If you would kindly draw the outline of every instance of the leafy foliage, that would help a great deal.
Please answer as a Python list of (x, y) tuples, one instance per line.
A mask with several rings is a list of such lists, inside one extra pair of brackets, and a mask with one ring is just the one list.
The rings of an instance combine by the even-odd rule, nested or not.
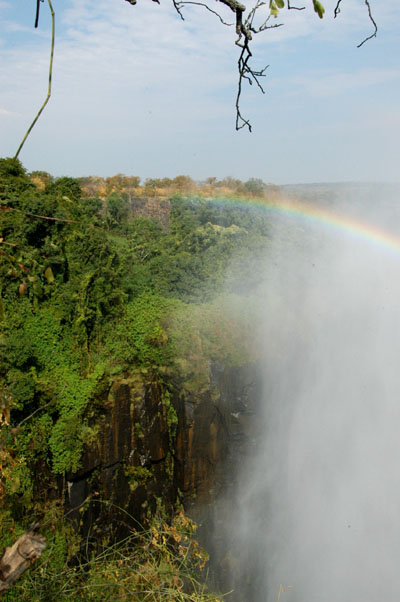
[[(149, 218), (130, 218), (128, 201), (113, 191), (108, 197), (105, 221), (102, 216), (100, 201), (82, 199), (80, 182), (66, 177), (55, 179), (48, 174), (36, 172), (30, 177), (16, 159), (3, 159), (0, 163), (2, 177), (1, 200), (5, 207), (0, 216), (3, 256), (0, 272), (0, 288), (2, 305), (0, 379), (13, 416), (10, 424), (23, 424), (16, 437), (17, 442), (32, 438), (43, 408), (52, 423), (44, 449), (53, 471), (59, 473), (77, 469), (93, 400), (107, 381), (107, 374), (131, 366), (156, 369), (167, 366), (185, 377), (189, 373), (188, 358), (192, 357), (199, 373), (205, 374), (195, 356), (204, 356), (204, 367), (211, 352), (211, 341), (224, 340), (220, 324), (228, 333), (230, 326), (223, 320), (223, 311), (209, 302), (225, 287), (240, 294), (244, 281), (246, 292), (258, 282), (253, 258), (263, 255), (268, 244), (268, 224), (265, 217), (248, 208), (231, 204), (213, 204), (203, 199), (176, 196), (171, 199), (170, 224), (168, 230)], [(179, 188), (195, 185), (190, 179), (183, 176), (172, 181)], [(222, 343), (216, 353), (232, 359), (232, 353), (223, 351)], [(179, 359), (182, 348), (187, 359), (182, 363)], [(185, 337), (191, 341), (189, 350), (185, 345)], [(178, 326), (185, 323), (185, 336)], [(250, 281), (249, 259), (253, 262)], [(199, 347), (194, 340), (203, 341)]]
[[(28, 514), (52, 522), (52, 516), (61, 512), (60, 476), (77, 472), (86, 444), (96, 437), (96, 420), (104, 410), (103, 403), (115, 374), (141, 370), (163, 383), (162, 412), (167, 423), (172, 451), (178, 419), (169, 392), (173, 382), (189, 391), (201, 391), (210, 384), (209, 363), (213, 359), (235, 364), (250, 358), (248, 313), (252, 311), (248, 292), (258, 284), (257, 257), (262, 257), (268, 246), (268, 223), (266, 217), (245, 206), (177, 195), (170, 198), (169, 226), (147, 217), (132, 217), (131, 190), (140, 183), (138, 177), (127, 184), (122, 176), (106, 183), (106, 203), (95, 197), (83, 198), (80, 182), (69, 177), (55, 178), (44, 172), (27, 173), (15, 158), (0, 161), (0, 461), (0, 537), (6, 544), (21, 529)], [(162, 545), (162, 553), (156, 552), (151, 561), (137, 543), (145, 536), (134, 534), (135, 547), (113, 548), (96, 558), (88, 557), (76, 572), (64, 564), (70, 558), (65, 523), (55, 526), (53, 548), (58, 550), (55, 558), (31, 579), (41, 579), (40, 594), (25, 581), (15, 599), (83, 599), (78, 586), (88, 599), (114, 599), (118, 594), (125, 600), (133, 589), (137, 600), (207, 600), (207, 596), (190, 587), (179, 571), (191, 557), (188, 543), (170, 546), (173, 525), (161, 527), (170, 533), (157, 536), (153, 530), (153, 546)], [(190, 178), (184, 176), (163, 182), (146, 182), (147, 188), (168, 187), (188, 191), (196, 186)], [(145, 484), (152, 474), (147, 468), (126, 466), (132, 488)], [(60, 565), (66, 571), (64, 585), (54, 577)], [(128, 575), (128, 561), (139, 568)], [(150, 583), (154, 597), (144, 596)]]

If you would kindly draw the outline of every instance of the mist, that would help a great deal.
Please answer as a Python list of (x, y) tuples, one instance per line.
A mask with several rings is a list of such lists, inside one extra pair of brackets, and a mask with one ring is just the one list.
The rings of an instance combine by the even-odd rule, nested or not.
[[(400, 579), (398, 560), (400, 553), (400, 483), (399, 474), (400, 452), (400, 254), (344, 232), (303, 221), (282, 218), (275, 221), (262, 290), (264, 305), (262, 320), (263, 340), (263, 404), (254, 434), (256, 449), (241, 467), (234, 508), (226, 525), (225, 539), (235, 559), (231, 566), (231, 584), (235, 591), (233, 598), (242, 602), (333, 602), (391, 602), (399, 599)], [(366, 203), (353, 192), (353, 197), (331, 199), (330, 210), (382, 228), (395, 233), (394, 217), (397, 213), (396, 203), (383, 198)], [(290, 588), (278, 594), (281, 586)]]

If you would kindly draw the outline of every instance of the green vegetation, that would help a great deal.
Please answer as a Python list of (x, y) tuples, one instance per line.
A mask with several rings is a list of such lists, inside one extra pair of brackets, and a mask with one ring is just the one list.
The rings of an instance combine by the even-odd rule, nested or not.
[[(84, 450), (95, 443), (109, 388), (116, 377), (141, 372), (160, 386), (163, 418), (168, 427), (170, 451), (166, 459), (168, 476), (173, 477), (173, 448), (178, 420), (171, 394), (172, 382), (182, 390), (199, 393), (210, 385), (209, 364), (214, 358), (233, 366), (251, 359), (251, 301), (249, 293), (258, 283), (261, 260), (268, 246), (268, 221), (263, 215), (243, 205), (213, 203), (200, 197), (171, 196), (167, 223), (146, 217), (132, 217), (131, 188), (140, 184), (138, 178), (115, 177), (106, 190), (106, 199), (84, 196), (79, 181), (65, 177), (55, 179), (44, 171), (28, 174), (16, 159), (1, 159), (0, 164), (0, 427), (0, 543), (9, 545), (33, 517), (51, 526), (52, 553), (45, 559), (40, 579), (44, 578), (43, 592), (37, 595), (32, 584), (39, 572), (21, 582), (12, 600), (99, 599), (105, 579), (111, 579), (109, 599), (121, 592), (117, 575), (121, 573), (135, 591), (140, 591), (139, 577), (125, 575), (129, 564), (149, 563), (154, 574), (166, 565), (166, 578), (160, 579), (160, 593), (152, 597), (135, 597), (144, 600), (203, 600), (188, 595), (197, 589), (178, 585), (187, 582), (176, 571), (182, 562), (166, 544), (164, 555), (145, 561), (130, 541), (123, 550), (117, 546), (85, 560), (75, 554), (82, 547), (61, 518), (64, 476), (78, 471)], [(144, 486), (154, 476), (147, 466), (124, 466), (131, 490)], [(163, 185), (186, 191), (196, 185), (184, 175), (172, 181), (146, 183), (148, 190)], [(50, 582), (63, 566), (66, 588), (54, 591)], [(247, 188), (260, 195), (260, 181), (254, 181)], [(146, 437), (137, 424), (138, 438)], [(106, 560), (116, 571), (105, 569)], [(78, 583), (86, 594), (77, 594)], [(169, 588), (177, 585), (175, 598)], [(140, 562), (130, 555), (138, 553)]]
[(143, 531), (131, 530), (123, 541), (116, 544), (101, 547), (96, 551), (86, 551), (68, 565), (68, 554), (72, 560), (71, 550), (65, 549), (65, 539), (57, 535), (52, 537), (53, 543), (51, 552), (47, 551), (39, 563), (20, 581), (9, 595), (14, 602), (35, 602), (102, 601), (172, 602), (217, 602), (221, 599), (208, 593), (199, 579), (208, 557), (194, 539), (195, 525), (182, 511), (178, 511), (171, 520), (167, 521), (158, 512)]

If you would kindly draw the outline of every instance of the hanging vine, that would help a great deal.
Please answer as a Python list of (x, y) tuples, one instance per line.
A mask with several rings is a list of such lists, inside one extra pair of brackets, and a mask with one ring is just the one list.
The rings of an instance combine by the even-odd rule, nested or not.
[[(52, 5), (51, 0), (48, 0), (48, 3), (51, 15), (52, 23), (51, 48), (50, 53), (49, 71), (48, 84), (48, 90), (47, 95), (43, 103), (38, 112), (24, 136), (19, 146), (14, 158), (18, 158), (19, 154), (23, 147), (28, 137), (43, 111), (47, 104), (51, 96), (52, 79), (53, 65), (54, 49), (55, 41), (55, 13)], [(35, 27), (38, 27), (39, 12), (40, 0), (37, 0), (36, 16), (35, 21)]]

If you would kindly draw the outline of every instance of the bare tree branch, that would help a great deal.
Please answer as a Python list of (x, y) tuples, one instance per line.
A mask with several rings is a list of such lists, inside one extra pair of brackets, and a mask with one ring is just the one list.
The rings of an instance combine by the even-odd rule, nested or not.
[(272, 29), (282, 27), (283, 25), (283, 23), (275, 24), (271, 25), (267, 25), (268, 22), (270, 17), (268, 17), (263, 24), (256, 29), (252, 27), (250, 27), (250, 31), (257, 34), (268, 29)]
[(218, 0), (222, 3), (229, 7), (236, 15), (236, 32), (238, 36), (244, 35), (243, 22), (243, 15), (246, 8), (245, 6), (236, 0)]
[[(257, 33), (268, 28), (267, 24), (270, 14), (259, 28), (255, 29), (252, 25), (255, 14), (258, 9), (266, 4), (263, 0), (258, 0), (255, 6), (250, 12), (245, 22), (243, 18), (246, 7), (237, 0), (218, 0), (227, 6), (236, 16), (236, 32), (238, 37), (235, 43), (241, 48), (240, 55), (238, 61), (239, 80), (235, 106), (236, 106), (236, 131), (246, 126), (251, 133), (251, 125), (248, 119), (243, 117), (240, 110), (240, 101), (242, 89), (242, 83), (245, 78), (251, 85), (254, 81), (263, 93), (265, 93), (258, 79), (263, 76), (267, 67), (259, 71), (253, 70), (249, 65), (249, 61), (252, 56), (249, 43), (252, 39), (252, 33)], [(197, 4), (204, 7), (218, 16), (221, 22), (227, 25), (220, 15), (205, 4), (189, 0), (182, 0), (180, 1), (172, 0), (175, 8), (182, 19), (181, 7), (186, 4)]]
[(221, 23), (227, 26), (231, 26), (234, 24), (225, 22), (219, 13), (211, 9), (207, 4), (199, 2), (197, 2), (189, 0), (182, 0), (176, 3), (176, 6), (174, 2), (174, 4), (175, 8), (180, 7), (179, 8), (184, 5), (197, 5), (203, 7), (210, 12), (218, 17)]
[(372, 15), (371, 9), (370, 5), (369, 0), (365, 0), (365, 3), (367, 7), (369, 18), (372, 23), (374, 27), (374, 32), (369, 36), (364, 39), (356, 48), (360, 48), (363, 44), (377, 35), (378, 29), (377, 25)]
[(183, 14), (182, 14), (181, 10), (182, 2), (176, 2), (176, 0), (172, 0), (173, 2), (174, 7), (176, 11), (179, 15), (182, 20), (184, 20)]
[(340, 5), (342, 1), (343, 0), (338, 0), (336, 6), (334, 10), (334, 18), (336, 18), (341, 11), (340, 9)]
[[(377, 25), (373, 17), (371, 8), (369, 0), (364, 0), (366, 7), (367, 5), (368, 14), (369, 18), (373, 25), (374, 29), (373, 33), (365, 38), (361, 43), (357, 45), (357, 48), (359, 48), (366, 42), (373, 38), (377, 36), (378, 29)], [(341, 11), (341, 8), (340, 8), (342, 0), (337, 0), (337, 3), (334, 10), (334, 18), (336, 18)]]
[(257, 0), (257, 2), (253, 8), (250, 11), (245, 21), (245, 28), (255, 34), (259, 33), (268, 29), (277, 28), (282, 26), (282, 23), (270, 25), (268, 25), (272, 15), (268, 13), (268, 15), (264, 22), (258, 27), (254, 29), (253, 24), (256, 13), (260, 7), (264, 6), (267, 3), (261, 0)]
[(290, 1), (291, 0), (288, 0), (287, 7), (290, 10), (303, 10), (307, 7), (303, 6), (301, 7), (291, 6)]
[(235, 106), (236, 106), (236, 129), (237, 131), (245, 127), (247, 127), (250, 133), (252, 129), (250, 122), (241, 115), (240, 108), (240, 100), (242, 89), (242, 82), (244, 78), (243, 74), (241, 71), (241, 64), (245, 61), (244, 57), (245, 49), (243, 48), (240, 56), (238, 62), (239, 74), (238, 89)]
[(30, 419), (37, 413), (42, 410), (43, 410), (53, 403), (55, 400), (53, 399), (44, 405), (39, 407), (33, 412), (28, 416), (26, 417), (19, 423), (17, 425), (14, 429), (18, 429), (26, 422)]
[[(46, 220), (66, 223), (77, 224), (89, 227), (106, 233), (110, 235), (114, 235), (114, 232), (92, 224), (87, 223), (82, 221), (63, 218), (59, 218), (51, 216), (46, 216), (23, 211), (14, 207), (0, 205), (0, 209), (9, 212), (16, 212), (22, 214), (26, 216), (33, 217)], [(116, 236), (122, 237), (126, 237), (129, 235), (121, 233), (116, 234)], [(0, 249), (0, 253), (4, 255), (8, 255), (5, 252)], [(15, 257), (11, 259), (15, 261)]]
[(252, 57), (252, 53), (250, 49), (250, 43), (252, 39), (252, 33), (256, 34), (269, 29), (279, 27), (283, 24), (268, 25), (271, 15), (270, 13), (259, 27), (254, 27), (253, 23), (257, 12), (261, 7), (266, 5), (266, 2), (262, 0), (257, 0), (256, 4), (250, 11), (244, 23), (242, 24), (238, 38), (235, 43), (242, 49), (238, 61), (238, 70), (239, 74), (238, 89), (235, 106), (236, 108), (236, 131), (246, 127), (251, 132), (252, 128), (248, 119), (244, 118), (240, 110), (240, 102), (242, 90), (242, 84), (245, 79), (251, 86), (254, 82), (263, 94), (266, 94), (258, 78), (264, 77), (268, 65), (260, 70), (256, 70), (251, 67), (249, 62)]
[(37, 28), (38, 26), (39, 19), (40, 5), (40, 1), (42, 0), (37, 0), (36, 3), (36, 11), (35, 22), (34, 27)]
[[(254, 20), (254, 18), (258, 9), (266, 4), (267, 3), (262, 0), (257, 0), (257, 1), (253, 8), (250, 10), (248, 15), (245, 21), (245, 26), (247, 27), (251, 27)], [(272, 14), (268, 14), (267, 18), (265, 22), (266, 22), (270, 19), (271, 15)]]
[(237, 131), (245, 127), (247, 127), (250, 133), (252, 130), (249, 120), (243, 117), (240, 110), (240, 101), (242, 90), (242, 84), (243, 80), (247, 80), (251, 86), (254, 81), (264, 95), (266, 93), (260, 83), (258, 78), (265, 76), (265, 72), (268, 67), (268, 65), (261, 70), (257, 71), (253, 70), (249, 65), (249, 60), (251, 59), (252, 55), (249, 45), (249, 41), (251, 40), (251, 34), (245, 37), (243, 44), (238, 38), (236, 44), (242, 48), (238, 61), (238, 68), (239, 74), (238, 89), (235, 106), (236, 106), (236, 129)]

